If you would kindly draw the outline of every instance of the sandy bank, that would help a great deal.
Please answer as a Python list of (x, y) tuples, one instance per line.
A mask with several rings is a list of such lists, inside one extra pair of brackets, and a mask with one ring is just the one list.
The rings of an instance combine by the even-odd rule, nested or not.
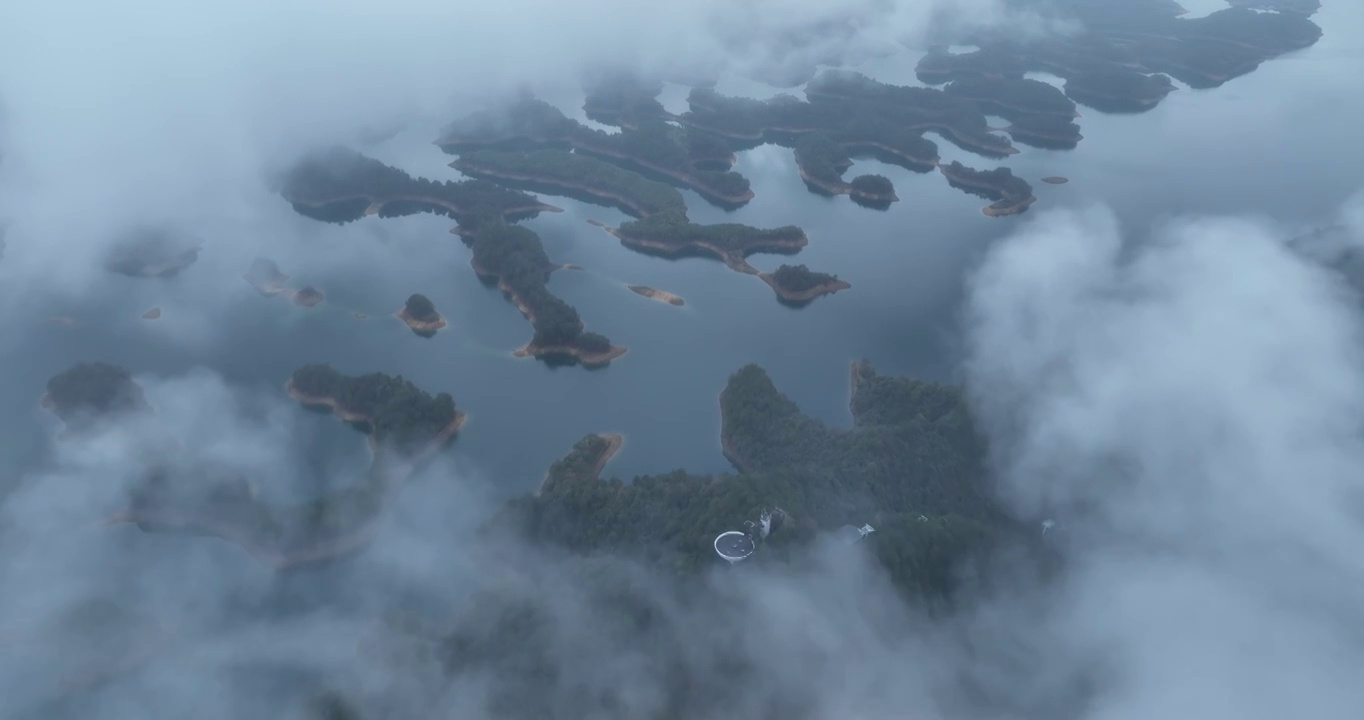
[(446, 327), (447, 323), (445, 319), (441, 314), (437, 312), (434, 319), (423, 320), (412, 317), (408, 312), (405, 306), (392, 314), (401, 320), (410, 328), (415, 332), (422, 333), (433, 333)]
[(667, 303), (676, 306), (681, 306), (685, 305), (685, 301), (680, 297), (672, 293), (641, 285), (627, 285), (629, 290), (645, 297)]
[(807, 302), (826, 294), (831, 294), (838, 291), (851, 288), (850, 284), (844, 281), (836, 279), (801, 291), (791, 291), (780, 286), (772, 275), (768, 273), (759, 273), (758, 277), (774, 290), (778, 297), (787, 302), (798, 303)]
[(574, 346), (542, 346), (532, 342), (513, 351), (513, 356), (520, 358), (528, 357), (567, 356), (575, 358), (578, 362), (587, 367), (597, 367), (605, 365), (626, 353), (629, 349), (623, 346), (611, 345), (607, 351), (599, 353), (589, 352)]
[(1065, 183), (1069, 182), (1068, 178), (1057, 176), (1049, 176), (1041, 179), (1042, 182), (1055, 185), (1065, 184)]

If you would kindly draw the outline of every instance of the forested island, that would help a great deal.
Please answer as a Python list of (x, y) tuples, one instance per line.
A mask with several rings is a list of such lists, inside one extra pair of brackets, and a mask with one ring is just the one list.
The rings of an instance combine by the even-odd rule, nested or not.
[(731, 223), (704, 225), (693, 224), (681, 213), (660, 213), (613, 228), (600, 223), (595, 223), (619, 239), (622, 244), (638, 251), (670, 257), (703, 254), (718, 258), (730, 268), (742, 273), (756, 276), (760, 273), (745, 260), (748, 256), (759, 252), (793, 254), (809, 243), (803, 230), (792, 225), (767, 230)]
[(794, 153), (796, 164), (802, 179), (812, 191), (825, 195), (847, 194), (863, 204), (885, 208), (898, 199), (890, 180), (880, 175), (864, 175), (854, 178), (852, 182), (844, 182), (843, 175), (854, 163), (846, 147), (838, 143), (831, 134), (820, 132), (803, 135), (795, 144)]
[(261, 561), (279, 570), (329, 560), (366, 547), (387, 504), (408, 477), (455, 437), (465, 418), (448, 393), (428, 394), (401, 377), (373, 373), (354, 377), (342, 375), (327, 364), (300, 366), (285, 384), (288, 394), (306, 406), (323, 407), (367, 434), (375, 459), (359, 482), (329, 491), (310, 501), (287, 507), (273, 507), (258, 499), (247, 478), (189, 461), (170, 453), (154, 462), (134, 490), (127, 508), (109, 519), (109, 524), (131, 523), (146, 531), (173, 531), (217, 537), (233, 542)]
[(872, 538), (875, 552), (906, 596), (931, 605), (948, 600), (959, 588), (962, 564), (985, 561), (995, 540), (1019, 531), (994, 503), (986, 478), (983, 442), (975, 432), (959, 388), (878, 375), (868, 362), (852, 365), (850, 407), (854, 420), (852, 429), (831, 428), (802, 414), (796, 404), (778, 391), (762, 368), (750, 365), (733, 374), (720, 397), (722, 447), (741, 475), (702, 476), (680, 471), (636, 478), (630, 482), (599, 477), (612, 446), (604, 436), (587, 436), (551, 468), (539, 492), (510, 500), (493, 524), (514, 529), (534, 542), (579, 553), (615, 552), (686, 573), (718, 563), (710, 542), (719, 532), (739, 525), (762, 507), (780, 506), (789, 516), (785, 528), (758, 553), (780, 559), (790, 547), (807, 543), (819, 533), (852, 522), (872, 522), (879, 530)]
[(983, 213), (990, 216), (999, 216), (1017, 214), (1025, 211), (1036, 199), (1029, 184), (1025, 181), (1013, 175), (1009, 169), (1002, 167), (987, 171), (975, 170), (956, 161), (952, 163), (941, 165), (940, 170), (951, 185), (994, 202), (982, 209)]
[(759, 277), (774, 290), (782, 302), (798, 306), (806, 304), (819, 296), (850, 288), (850, 284), (831, 274), (812, 271), (804, 264), (796, 265), (783, 264), (772, 273), (760, 273)]
[[(916, 67), (919, 80), (930, 85), (983, 78), (1018, 81), (1028, 72), (1048, 72), (1066, 80), (1065, 94), (1075, 101), (1103, 112), (1142, 112), (1155, 106), (1174, 88), (1166, 74), (1196, 89), (1212, 88), (1252, 71), (1263, 61), (1315, 44), (1322, 31), (1306, 17), (1318, 8), (1317, 0), (1232, 0), (1232, 7), (1194, 18), (1179, 17), (1186, 11), (1175, 3), (1141, 2), (1132, 4), (1068, 3), (1065, 10), (1083, 25), (1083, 32), (1028, 40), (1008, 32), (977, 32), (958, 38), (942, 38), (944, 45), (927, 54)], [(945, 43), (973, 44), (979, 49), (958, 55), (947, 51)], [(1256, 12), (1260, 9), (1273, 9), (1285, 12)]]
[(46, 391), (41, 399), (41, 405), (53, 413), (72, 431), (85, 430), (104, 420), (113, 419), (126, 414), (151, 410), (142, 389), (125, 369), (103, 362), (83, 362), (72, 366), (49, 379), (46, 385)]
[(426, 296), (419, 294), (413, 294), (408, 298), (403, 307), (393, 314), (400, 319), (411, 329), (420, 336), (429, 337), (446, 326), (446, 320), (436, 309), (433, 303)]
[(153, 277), (166, 278), (173, 277), (197, 261), (203, 243), (197, 238), (177, 233), (161, 228), (139, 228), (125, 234), (115, 241), (105, 256), (104, 267), (110, 272), (131, 277)]
[(541, 203), (533, 196), (480, 180), (440, 182), (413, 176), (339, 145), (311, 153), (298, 161), (284, 176), (280, 193), (299, 213), (317, 220), (342, 224), (370, 215), (393, 217), (428, 212), (445, 215), (460, 221), (467, 216), (495, 213), (509, 220), (533, 217), (541, 212), (560, 212), (558, 208)]

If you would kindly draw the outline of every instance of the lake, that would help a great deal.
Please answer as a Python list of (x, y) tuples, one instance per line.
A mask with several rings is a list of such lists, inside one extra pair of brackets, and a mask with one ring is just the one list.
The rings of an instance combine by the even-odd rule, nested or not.
[[(667, 260), (630, 252), (587, 219), (616, 224), (626, 218), (616, 210), (545, 196), (566, 211), (529, 220), (553, 260), (586, 268), (555, 273), (549, 288), (578, 309), (587, 325), (630, 350), (606, 369), (556, 368), (510, 355), (531, 336), (530, 326), (496, 289), (482, 285), (468, 266), (470, 254), (441, 217), (369, 218), (341, 227), (301, 219), (279, 198), (261, 195), (276, 231), (266, 251), (298, 285), (311, 284), (327, 292), (327, 302), (310, 310), (260, 296), (240, 278), (255, 251), (234, 244), (231, 219), (203, 233), (209, 241), (197, 264), (170, 281), (109, 278), (80, 301), (52, 310), (81, 320), (71, 328), (9, 313), (3, 331), (13, 339), (0, 358), (0, 451), (9, 483), (44, 454), (50, 427), (36, 405), (47, 377), (77, 361), (100, 359), (127, 367), (136, 375), (180, 374), (201, 366), (213, 368), (233, 384), (284, 398), (279, 386), (299, 364), (327, 361), (345, 373), (379, 371), (406, 376), (428, 392), (449, 391), (470, 418), (449, 456), (469, 478), (504, 496), (536, 488), (549, 464), (587, 432), (622, 431), (627, 443), (607, 471), (622, 478), (680, 468), (711, 473), (730, 469), (720, 452), (717, 396), (731, 372), (757, 362), (804, 411), (830, 424), (848, 425), (848, 363), (868, 357), (881, 372), (950, 381), (961, 354), (959, 312), (969, 271), (991, 244), (1050, 209), (1107, 204), (1134, 238), (1186, 213), (1247, 214), (1269, 218), (1295, 230), (1328, 219), (1364, 182), (1364, 167), (1341, 159), (1353, 156), (1364, 99), (1356, 90), (1362, 45), (1343, 30), (1358, 23), (1359, 10), (1333, 3), (1315, 17), (1327, 35), (1310, 50), (1267, 62), (1257, 72), (1207, 92), (1182, 87), (1151, 113), (1112, 117), (1081, 107), (1084, 139), (1076, 151), (1023, 150), (1003, 163), (1033, 183), (1038, 202), (1025, 216), (994, 219), (979, 213), (984, 201), (950, 188), (944, 178), (860, 160), (846, 177), (873, 171), (891, 177), (902, 200), (883, 213), (808, 193), (797, 174), (790, 150), (769, 146), (741, 154), (737, 169), (751, 179), (757, 198), (729, 214), (685, 193), (695, 221), (802, 226), (811, 244), (794, 259), (755, 255), (753, 265), (767, 271), (786, 261), (837, 274), (854, 287), (800, 309), (781, 306), (766, 285), (707, 259)], [(364, 452), (357, 433), (328, 417), (293, 409), (319, 471), (308, 487), (323, 487), (336, 471), (331, 449), (359, 462)], [(434, 146), (435, 126), (415, 127), (364, 151), (420, 176), (459, 178)], [(413, 291), (428, 295), (450, 325), (432, 339), (418, 338), (391, 315)], [(913, 82), (913, 54), (874, 61), (860, 69), (884, 81)], [(627, 284), (651, 285), (686, 298), (680, 309), (630, 293)], [(936, 139), (944, 157), (985, 169), (997, 165)], [(720, 92), (776, 92), (734, 80), (721, 85)], [(158, 321), (139, 319), (153, 305), (165, 311)], [(1055, 187), (1038, 181), (1051, 174), (1072, 182)], [(663, 98), (674, 109), (679, 92), (674, 87)]]

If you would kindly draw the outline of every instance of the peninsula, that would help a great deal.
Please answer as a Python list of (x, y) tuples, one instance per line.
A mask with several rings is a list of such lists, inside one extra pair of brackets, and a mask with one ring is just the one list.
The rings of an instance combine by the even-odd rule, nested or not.
[(531, 323), (535, 331), (531, 341), (514, 352), (514, 356), (559, 359), (566, 358), (589, 367), (602, 366), (626, 353), (626, 348), (614, 345), (603, 335), (587, 331), (576, 310), (548, 290), (546, 282), (550, 273), (559, 266), (549, 260), (537, 235), (525, 227), (495, 221), (484, 223), (464, 237), (473, 251), (471, 265), (480, 276), (491, 279)]
[(795, 160), (802, 179), (812, 191), (826, 196), (847, 194), (860, 204), (884, 209), (898, 199), (891, 181), (880, 175), (863, 175), (853, 179), (851, 183), (843, 182), (843, 175), (852, 165), (852, 159), (846, 147), (838, 142), (832, 134), (821, 132), (804, 134), (796, 141), (794, 149)]
[(338, 145), (304, 156), (286, 173), (280, 193), (297, 212), (314, 219), (342, 224), (370, 215), (393, 217), (428, 212), (450, 216), (458, 221), (467, 216), (494, 213), (509, 220), (533, 217), (541, 212), (561, 212), (559, 208), (544, 204), (533, 196), (480, 180), (440, 182), (419, 178)]
[(393, 314), (400, 319), (419, 336), (430, 337), (447, 325), (446, 320), (435, 308), (433, 303), (425, 296), (420, 294), (413, 294), (407, 300), (404, 306)]
[(983, 214), (994, 217), (1023, 213), (1036, 200), (1029, 183), (1013, 175), (1011, 170), (1003, 167), (987, 171), (976, 170), (954, 161), (948, 164), (940, 165), (939, 169), (952, 186), (995, 202), (982, 209)]
[(783, 264), (772, 273), (760, 273), (759, 277), (775, 291), (780, 301), (786, 304), (799, 306), (807, 304), (817, 297), (850, 288), (850, 284), (831, 274), (811, 271), (804, 265), (794, 265)]
[(636, 218), (670, 210), (685, 210), (685, 203), (680, 192), (674, 187), (648, 179), (636, 173), (587, 155), (552, 149), (544, 149), (528, 152), (482, 150), (462, 154), (450, 165), (463, 174), (537, 192), (567, 196), (587, 202), (616, 207)]

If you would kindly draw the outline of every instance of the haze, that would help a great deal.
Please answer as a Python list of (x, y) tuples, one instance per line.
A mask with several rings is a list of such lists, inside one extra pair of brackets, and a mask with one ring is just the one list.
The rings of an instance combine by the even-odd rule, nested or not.
[[(788, 567), (716, 568), (688, 586), (668, 571), (625, 559), (574, 557), (508, 541), (490, 549), (482, 533), (515, 483), (448, 451), (405, 490), (370, 549), (345, 565), (279, 576), (227, 543), (103, 528), (104, 511), (138, 482), (146, 455), (173, 437), (189, 488), (230, 473), (252, 478), (264, 494), (290, 498), (317, 478), (359, 475), (350, 459), (305, 457), (312, 431), (273, 384), (239, 382), (212, 365), (177, 374), (130, 367), (157, 414), (60, 443), (61, 423), (34, 408), (41, 389), (0, 385), (0, 407), (18, 423), (44, 423), (51, 438), (28, 460), (0, 458), (13, 485), (0, 512), (0, 717), (128, 718), (308, 717), (300, 697), (339, 689), (368, 717), (489, 717), (503, 687), (490, 670), (446, 674), (422, 640), (392, 630), (392, 613), (420, 609), (442, 626), (487, 629), (479, 594), (539, 608), (554, 621), (530, 639), (553, 672), (541, 690), (554, 718), (661, 717), (673, 677), (684, 670), (714, 697), (704, 717), (1072, 718), (1076, 720), (1358, 718), (1364, 701), (1364, 332), (1360, 283), (1335, 261), (1364, 242), (1364, 175), (1354, 167), (1321, 167), (1311, 181), (1331, 186), (1330, 213), (1218, 215), (1215, 208), (1161, 207), (1138, 219), (1096, 188), (999, 225), (946, 294), (965, 298), (951, 323), (963, 348), (959, 375), (990, 443), (992, 472), (1010, 511), (1025, 519), (1058, 517), (1063, 574), (1044, 583), (1022, 569), (945, 621), (907, 605), (872, 557), (819, 541)], [(585, 75), (624, 68), (681, 80), (723, 69), (725, 81), (822, 58), (843, 40), (785, 45), (781, 33), (848, 17), (859, 30), (844, 50), (876, 67), (899, 52), (908, 64), (941, 27), (1004, 27), (1038, 36), (1075, 31), (1074, 23), (996, 2), (697, 2), (651, 5), (612, 0), (587, 3), (239, 2), (212, 5), (143, 0), (130, 3), (9, 3), (0, 13), (0, 218), (8, 227), (0, 269), (0, 358), (68, 357), (83, 341), (39, 338), (34, 319), (132, 292), (99, 265), (117, 231), (148, 221), (188, 229), (207, 240), (193, 279), (162, 290), (182, 315), (167, 324), (167, 346), (200, 349), (229, 341), (217, 328), (245, 304), (241, 274), (259, 254), (317, 274), (382, 264), (400, 253), (373, 217), (338, 229), (298, 217), (275, 193), (274, 175), (312, 147), (409, 132), (385, 160), (434, 178), (448, 159), (424, 144), (442, 124), (526, 88), (576, 114)], [(1308, 51), (1335, 69), (1282, 87), (1263, 117), (1221, 117), (1192, 94), (1161, 120), (1199, 128), (1239, 168), (1238, 125), (1358, 126), (1364, 9), (1346, 0), (1325, 0), (1322, 43)], [(634, 638), (598, 604), (603, 587), (626, 587), (662, 629)], [(135, 641), (106, 640), (70, 614), (105, 600), (134, 611)], [(1183, 176), (1153, 148), (1130, 184), (1161, 184), (1148, 197), (1177, 195)], [(1340, 228), (1329, 245), (1290, 246), (1305, 218)], [(758, 668), (736, 684), (715, 668), (729, 655)], [(1281, 185), (1287, 197), (1297, 179), (1274, 166), (1253, 182)], [(909, 306), (889, 308), (878, 332), (896, 332)], [(73, 688), (96, 688), (76, 701), (62, 699)], [(668, 432), (713, 432), (675, 422)]]

